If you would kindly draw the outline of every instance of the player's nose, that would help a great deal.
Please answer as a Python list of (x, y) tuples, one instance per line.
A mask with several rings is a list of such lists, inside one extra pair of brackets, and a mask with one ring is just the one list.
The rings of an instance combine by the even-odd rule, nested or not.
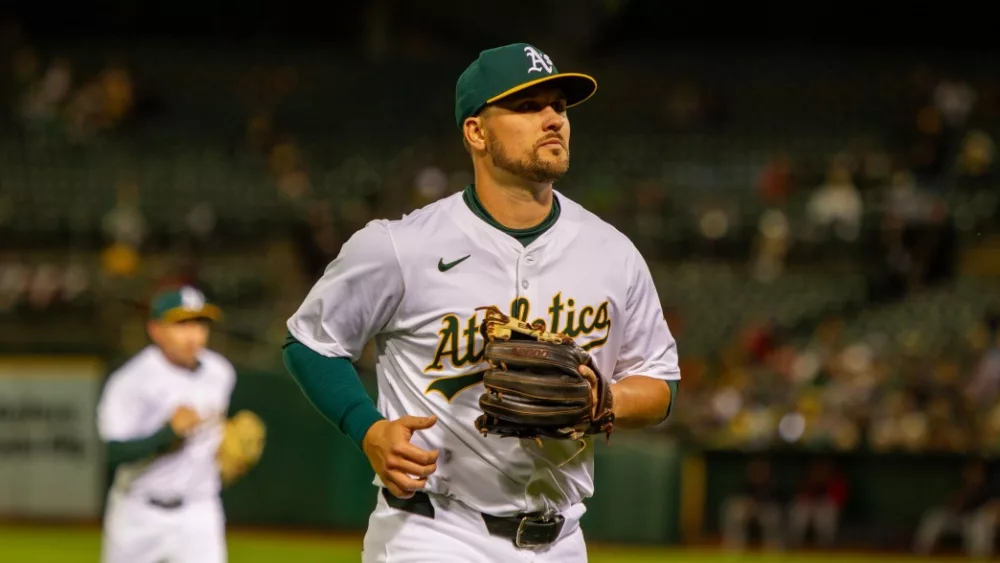
[(543, 129), (546, 131), (558, 131), (562, 129), (566, 121), (565, 115), (557, 111), (550, 105), (546, 107), (542, 110), (543, 120)]

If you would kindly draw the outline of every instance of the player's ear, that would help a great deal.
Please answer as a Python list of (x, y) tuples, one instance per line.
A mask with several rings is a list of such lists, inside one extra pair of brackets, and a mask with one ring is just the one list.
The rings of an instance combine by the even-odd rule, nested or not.
[(148, 320), (146, 326), (147, 334), (151, 341), (155, 343), (158, 339), (159, 329), (159, 323), (152, 320)]
[(465, 147), (471, 152), (479, 152), (484, 151), (486, 147), (485, 132), (481, 116), (467, 118), (464, 124), (463, 130)]

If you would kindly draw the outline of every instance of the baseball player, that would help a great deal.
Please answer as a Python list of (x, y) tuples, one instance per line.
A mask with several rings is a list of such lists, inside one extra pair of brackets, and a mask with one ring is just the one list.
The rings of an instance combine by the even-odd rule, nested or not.
[(216, 457), (235, 380), (235, 371), (229, 360), (206, 348), (211, 322), (219, 319), (220, 311), (195, 288), (187, 286), (158, 293), (151, 302), (148, 334), (153, 342), (110, 375), (97, 408), (97, 426), (110, 462), (117, 465), (105, 512), (101, 560), (106, 563), (222, 563), (226, 561), (224, 512), (219, 494), (221, 487)]
[[(374, 220), (353, 234), (287, 323), (289, 334), (284, 349), (285, 364), (316, 409), (354, 440), (371, 462), (379, 491), (364, 541), (363, 562), (475, 562), (498, 561), (577, 562), (588, 560), (579, 521), (594, 490), (593, 436), (585, 437), (583, 454), (574, 441), (486, 437), (475, 428), (484, 386), (484, 311), (492, 307), (528, 324), (542, 322), (549, 331), (567, 334), (589, 352), (612, 392), (615, 429), (640, 428), (660, 423), (667, 417), (680, 375), (676, 349), (644, 258), (624, 235), (552, 187), (569, 168), (570, 124), (566, 110), (593, 96), (597, 83), (589, 75), (559, 72), (549, 56), (530, 44), (514, 44), (483, 51), (457, 80), (455, 118), (474, 169), (474, 185), (396, 220)], [(352, 366), (372, 338), (377, 350), (378, 408), (369, 400)]]

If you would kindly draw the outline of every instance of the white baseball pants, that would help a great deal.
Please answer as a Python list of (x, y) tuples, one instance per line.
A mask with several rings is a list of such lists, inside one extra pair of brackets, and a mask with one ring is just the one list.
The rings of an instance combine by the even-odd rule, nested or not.
[(227, 563), (224, 510), (220, 499), (205, 500), (187, 503), (180, 507), (168, 509), (151, 505), (145, 499), (126, 496), (120, 493), (113, 492), (109, 497), (103, 525), (101, 563)]
[(587, 563), (587, 552), (582, 530), (576, 521), (567, 520), (558, 539), (544, 548), (522, 549), (516, 548), (511, 540), (490, 535), (480, 514), (463, 504), (431, 495), (435, 511), (433, 518), (396, 509), (388, 505), (379, 488), (377, 505), (370, 517), (362, 555), (362, 563)]

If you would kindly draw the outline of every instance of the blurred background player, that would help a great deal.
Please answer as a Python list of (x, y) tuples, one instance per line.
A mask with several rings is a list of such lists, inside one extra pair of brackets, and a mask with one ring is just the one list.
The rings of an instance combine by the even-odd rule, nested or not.
[(722, 507), (722, 519), (721, 528), (725, 545), (730, 549), (743, 550), (747, 544), (749, 527), (753, 524), (759, 525), (763, 538), (764, 546), (772, 550), (782, 548), (784, 530), (783, 507), (779, 498), (770, 463), (764, 458), (753, 459), (748, 465), (746, 479), (742, 490), (725, 500)]
[(811, 464), (798, 492), (791, 502), (788, 516), (790, 545), (798, 547), (803, 544), (809, 531), (813, 530), (817, 545), (828, 549), (833, 546), (837, 537), (841, 513), (847, 500), (848, 486), (846, 479), (829, 460), (821, 459)]
[(224, 511), (219, 495), (221, 487), (216, 455), (223, 436), (223, 426), (235, 380), (234, 367), (223, 357), (207, 348), (211, 322), (220, 319), (220, 309), (206, 302), (203, 293), (192, 287), (188, 286), (160, 291), (151, 302), (147, 331), (152, 342), (109, 377), (98, 407), (97, 420), (99, 434), (106, 443), (109, 462), (117, 465), (104, 520), (102, 559), (103, 563), (220, 563), (226, 561)]
[(986, 465), (982, 460), (975, 459), (968, 462), (963, 472), (961, 485), (942, 503), (928, 510), (921, 520), (915, 539), (915, 551), (922, 555), (929, 555), (945, 535), (957, 533), (962, 538), (964, 550), (970, 557), (990, 557), (994, 550), (998, 508), (996, 492), (989, 481)]

